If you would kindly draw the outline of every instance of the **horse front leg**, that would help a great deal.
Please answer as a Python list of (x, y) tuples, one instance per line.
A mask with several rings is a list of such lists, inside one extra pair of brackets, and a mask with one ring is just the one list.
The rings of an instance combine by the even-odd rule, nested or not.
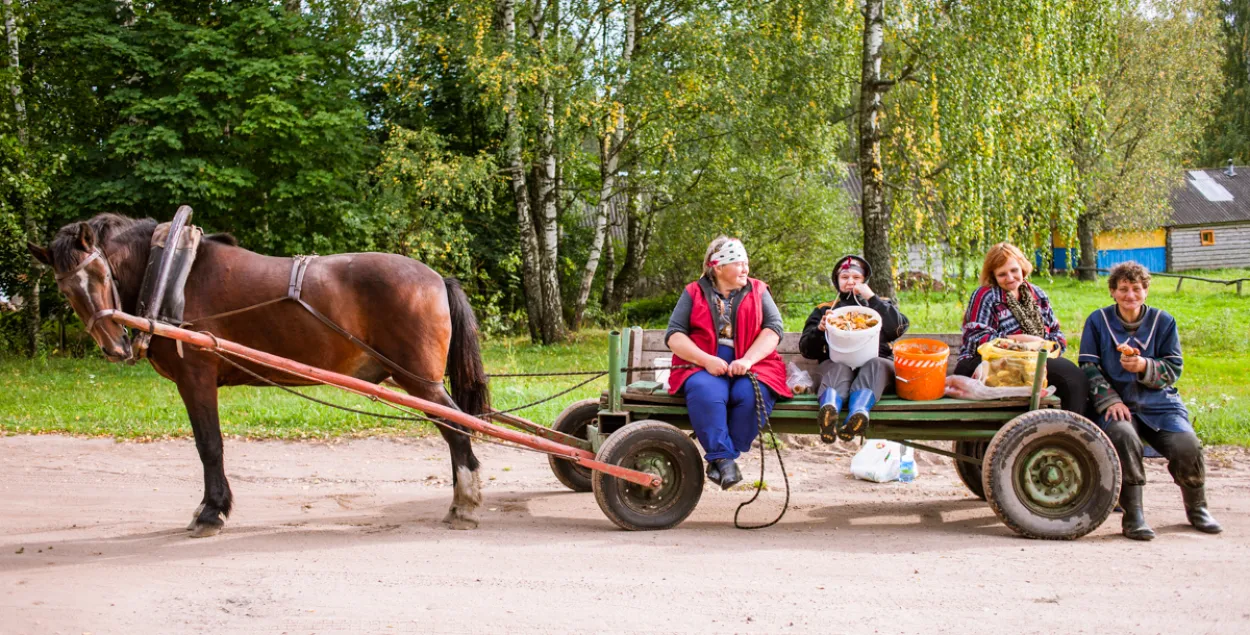
[(218, 395), (215, 372), (197, 372), (179, 378), (177, 385), (190, 419), (198, 453), (203, 466), (204, 482), (203, 498), (187, 528), (195, 538), (213, 536), (220, 532), (224, 525), (224, 518), (229, 516), (232, 506), (232, 494), (224, 470), (224, 453), (218, 413)]

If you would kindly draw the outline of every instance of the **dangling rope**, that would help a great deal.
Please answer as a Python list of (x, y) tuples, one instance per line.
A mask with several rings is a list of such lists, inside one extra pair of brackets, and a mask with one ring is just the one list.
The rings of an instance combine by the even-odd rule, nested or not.
[[(761, 456), (760, 475), (754, 495), (748, 500), (740, 504), (734, 514), (734, 526), (739, 529), (749, 530), (766, 528), (777, 524), (784, 516), (787, 511), (790, 498), (790, 487), (780, 449), (780, 444), (773, 433), (770, 421), (763, 402), (759, 379), (755, 373), (751, 372), (747, 374), (752, 383), (755, 395), (757, 429), (760, 433), (760, 452)], [(765, 432), (772, 438), (774, 448), (785, 485), (785, 499), (782, 510), (775, 519), (764, 524), (756, 525), (744, 525), (740, 523), (739, 516), (743, 508), (755, 502), (759, 496), (764, 486), (765, 440)]]

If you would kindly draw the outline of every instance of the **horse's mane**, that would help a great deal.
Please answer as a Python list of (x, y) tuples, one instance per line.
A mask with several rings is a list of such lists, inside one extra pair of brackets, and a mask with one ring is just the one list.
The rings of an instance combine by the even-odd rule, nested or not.
[(77, 259), (73, 254), (81, 227), (84, 223), (90, 227), (95, 235), (97, 244), (118, 243), (127, 247), (138, 245), (146, 247), (157, 224), (152, 218), (136, 219), (113, 213), (101, 213), (87, 220), (70, 224), (60, 229), (54, 237), (50, 246), (55, 266), (59, 270), (67, 270), (75, 266)]

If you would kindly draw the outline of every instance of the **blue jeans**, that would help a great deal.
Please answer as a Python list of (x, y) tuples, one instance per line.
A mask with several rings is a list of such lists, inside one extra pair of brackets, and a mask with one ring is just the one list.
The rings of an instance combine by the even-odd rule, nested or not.
[[(725, 458), (735, 459), (742, 453), (749, 451), (758, 433), (758, 423), (754, 389), (749, 376), (715, 376), (701, 369), (686, 379), (683, 388), (692, 426), (708, 461)], [(765, 413), (771, 413), (775, 402), (775, 396), (769, 387), (760, 382), (760, 391)], [(716, 356), (729, 363), (735, 359), (732, 347), (720, 345)]]

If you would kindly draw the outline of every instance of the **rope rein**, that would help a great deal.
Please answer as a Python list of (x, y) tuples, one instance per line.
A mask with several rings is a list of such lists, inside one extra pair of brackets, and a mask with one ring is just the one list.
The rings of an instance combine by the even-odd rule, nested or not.
[[(754, 493), (750, 499), (738, 505), (734, 515), (734, 526), (739, 529), (750, 530), (767, 528), (780, 522), (788, 510), (791, 490), (779, 444), (771, 427), (769, 415), (765, 410), (758, 376), (752, 372), (747, 374), (752, 383), (755, 399), (756, 420), (761, 454), (760, 474)], [(243, 372), (264, 385), (275, 387), (308, 401), (331, 408), (355, 414), (388, 420), (425, 422), (470, 438), (517, 450), (530, 450), (553, 456), (562, 456), (557, 453), (523, 447), (487, 436), (473, 433), (460, 427), (369, 395), (340, 386), (336, 387), (396, 410), (405, 414), (395, 415), (367, 411), (317, 398), (276, 382), (242, 365), (215, 347), (206, 350), (231, 366)], [(765, 447), (766, 434), (772, 441), (785, 486), (785, 499), (780, 513), (771, 522), (755, 525), (745, 525), (740, 522), (740, 514), (744, 508), (754, 503), (759, 497), (764, 485), (766, 452)], [(545, 398), (506, 410), (493, 410), (478, 417), (510, 413), (529, 408), (565, 395), (606, 375), (610, 371), (576, 371), (570, 372), (493, 375), (497, 377), (510, 376), (536, 377), (555, 376), (591, 376), (571, 387)], [(252, 363), (310, 381), (315, 381), (295, 371), (248, 359)], [(623, 368), (621, 372), (655, 370), (650, 367)], [(673, 369), (694, 368), (695, 364), (674, 366)], [(212, 333), (202, 332), (211, 337)]]
[[(755, 491), (752, 497), (738, 506), (734, 515), (734, 524), (735, 528), (746, 530), (763, 529), (774, 525), (781, 521), (788, 509), (791, 491), (778, 440), (772, 430), (769, 415), (765, 410), (758, 376), (753, 372), (748, 375), (751, 380), (755, 394), (756, 414), (757, 427), (760, 433), (760, 451), (761, 457), (760, 476), (757, 482)], [(771, 521), (763, 524), (755, 525), (744, 525), (740, 523), (739, 516), (743, 509), (757, 500), (764, 486), (765, 460), (766, 456), (765, 447), (765, 431), (772, 438), (775, 451), (785, 485), (785, 498), (781, 512)]]

